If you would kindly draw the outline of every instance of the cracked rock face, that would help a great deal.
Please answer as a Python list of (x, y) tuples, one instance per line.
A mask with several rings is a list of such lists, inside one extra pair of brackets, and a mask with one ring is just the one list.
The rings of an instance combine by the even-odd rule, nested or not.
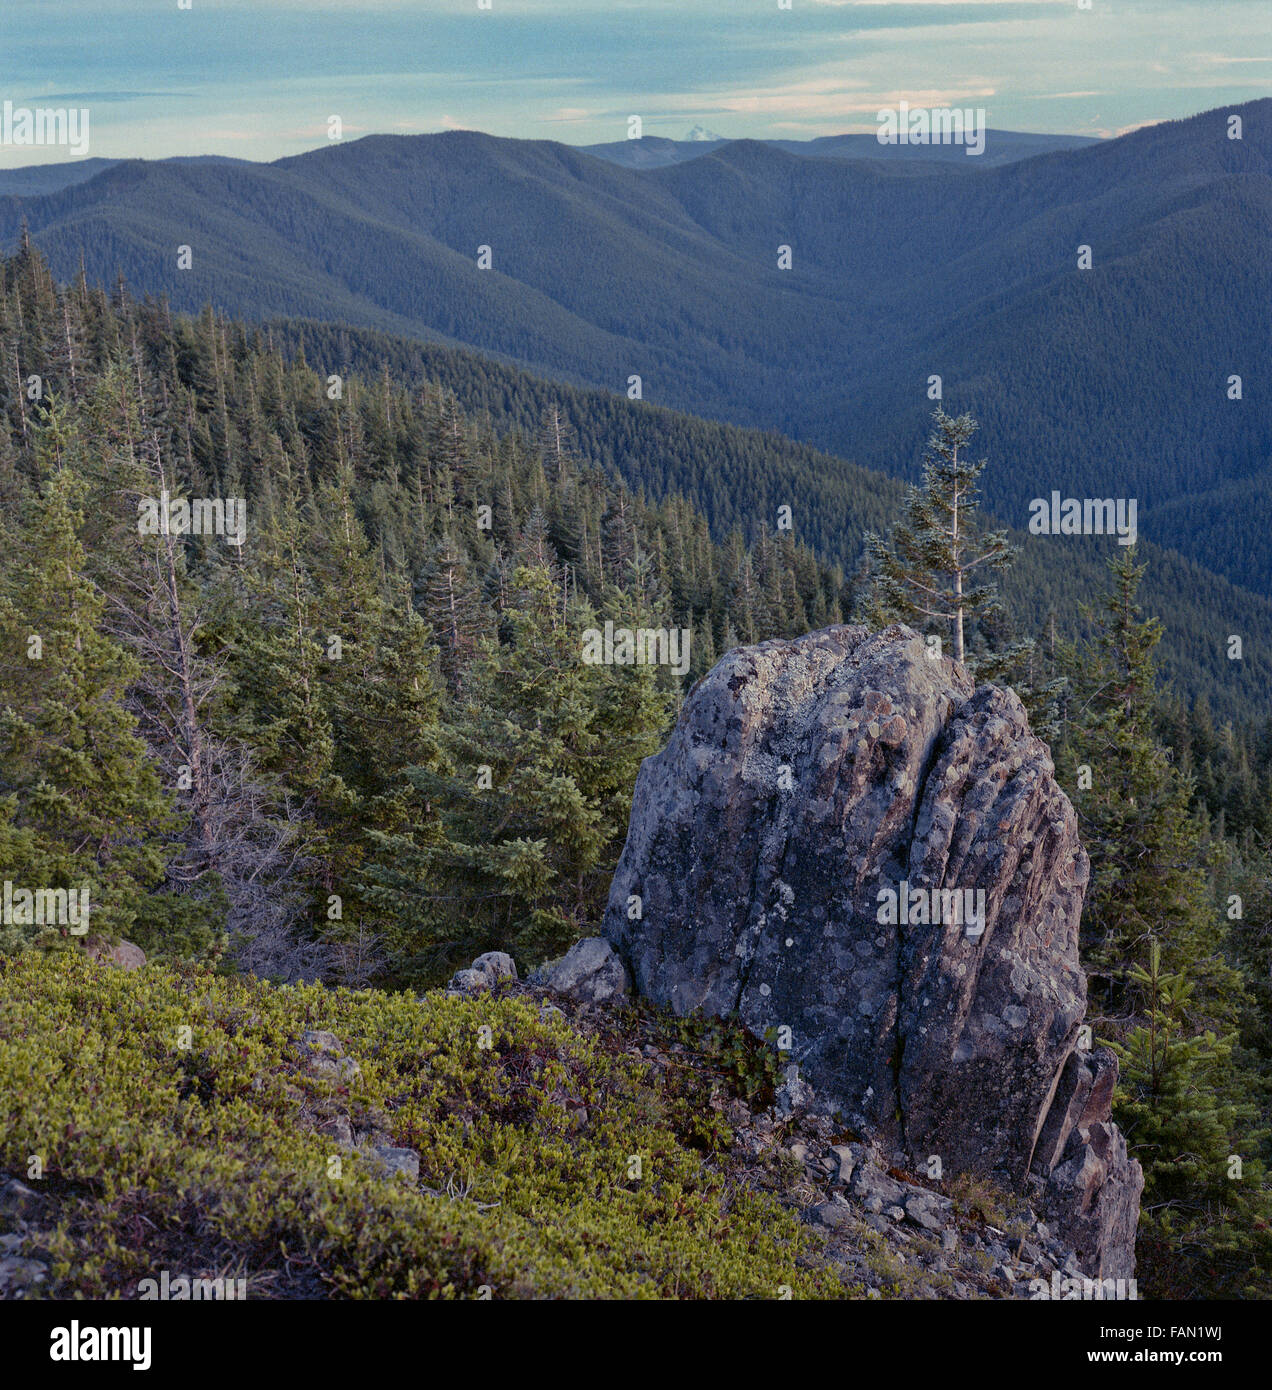
[[(981, 1172), (1022, 1189), (1032, 1169), (1047, 1185), (1058, 1220), (1076, 1203), (1092, 1274), (1133, 1273), (1133, 1229), (1141, 1179), (1107, 1113), (1112, 1084), (1093, 1075), (1081, 1100), (1083, 1060), (1066, 1070), (1085, 1009), (1085, 981), (1078, 962), (1078, 927), (1089, 867), (1071, 805), (1055, 782), (1047, 747), (1030, 733), (1022, 705), (1010, 690), (975, 686), (961, 666), (932, 656), (919, 636), (899, 625), (878, 634), (848, 626), (729, 652), (692, 691), (666, 750), (645, 761), (638, 776), (627, 842), (613, 882), (603, 931), (627, 965), (637, 992), (680, 1013), (735, 1014), (759, 1036), (775, 1029), (824, 1106), (922, 1164), (937, 1155), (947, 1170)], [(1047, 1120), (1056, 1105), (1069, 1120)]]

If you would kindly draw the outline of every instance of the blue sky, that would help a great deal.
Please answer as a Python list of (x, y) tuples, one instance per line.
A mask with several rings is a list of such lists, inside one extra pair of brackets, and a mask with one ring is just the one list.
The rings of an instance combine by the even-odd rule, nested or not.
[[(875, 128), (874, 113), (904, 97), (912, 105), (982, 106), (992, 127), (1102, 135), (1272, 94), (1272, 0), (1088, 0), (950, 0), (793, 0), (786, 11), (774, 0), (491, 0), (489, 11), (468, 0), (193, 0), (185, 11), (174, 0), (4, 0), (0, 7), (0, 102), (88, 107), (92, 156), (117, 157), (215, 153), (267, 160), (325, 143), (329, 116), (340, 115), (346, 140), (372, 132), (419, 133), (464, 126), (503, 135), (586, 143), (624, 138), (630, 114), (642, 116), (645, 133), (681, 137), (697, 123), (730, 138), (801, 137)], [(0, 168), (69, 158), (65, 151), (0, 146)]]

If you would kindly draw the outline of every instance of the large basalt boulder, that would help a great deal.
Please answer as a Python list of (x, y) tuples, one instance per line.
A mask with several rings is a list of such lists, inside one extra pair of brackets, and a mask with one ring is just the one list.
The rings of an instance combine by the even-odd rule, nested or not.
[[(975, 685), (963, 667), (935, 655), (917, 634), (899, 625), (879, 634), (848, 626), (729, 652), (691, 692), (666, 750), (644, 762), (637, 781), (627, 843), (614, 878), (603, 931), (627, 965), (637, 992), (680, 1013), (736, 1014), (758, 1036), (775, 1029), (823, 1106), (921, 1164), (938, 1155), (945, 1170), (985, 1173), (1022, 1190), (1031, 1179), (1044, 1185), (1057, 1222), (1076, 1204), (1091, 1272), (1119, 1276), (1133, 1269), (1133, 1218), (1142, 1179), (1107, 1117), (1111, 1083), (1091, 1078), (1099, 1116), (1076, 1099), (1083, 1063), (1070, 1066), (1085, 1008), (1085, 981), (1078, 962), (1078, 928), (1089, 865), (1078, 839), (1075, 815), (1014, 692)], [(1074, 1113), (1046, 1127), (1055, 1105)], [(1047, 1164), (1037, 1155), (1046, 1131)]]

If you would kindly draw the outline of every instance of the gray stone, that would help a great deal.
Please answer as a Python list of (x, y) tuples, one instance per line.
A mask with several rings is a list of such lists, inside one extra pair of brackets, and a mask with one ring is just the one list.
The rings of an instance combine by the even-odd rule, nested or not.
[(335, 1115), (326, 1119), (316, 1126), (317, 1132), (333, 1139), (339, 1148), (346, 1151), (351, 1151), (354, 1142), (352, 1125), (347, 1115)]
[(41, 1202), (40, 1196), (28, 1186), (16, 1179), (9, 1179), (0, 1189), (0, 1213), (12, 1218), (26, 1218), (34, 1214)]
[(377, 1145), (368, 1151), (373, 1157), (373, 1167), (377, 1167), (383, 1176), (390, 1177), (403, 1176), (412, 1182), (418, 1181), (420, 1169), (419, 1156), (414, 1150), (386, 1145)]
[(829, 1202), (820, 1205), (814, 1210), (817, 1218), (822, 1224), (832, 1228), (836, 1228), (849, 1224), (851, 1220), (851, 1213), (849, 1208), (839, 1203)]
[(625, 995), (630, 984), (625, 966), (608, 941), (599, 936), (581, 939), (564, 956), (544, 973), (543, 982), (551, 991), (585, 1002), (600, 1004)]
[(782, 1075), (783, 1079), (777, 1088), (775, 1098), (775, 1112), (781, 1118), (785, 1119), (804, 1114), (815, 1102), (815, 1094), (812, 1087), (801, 1077), (798, 1064), (792, 1063), (784, 1068)]
[(301, 1046), (311, 1071), (319, 1075), (324, 1075), (345, 1083), (352, 1082), (360, 1077), (360, 1067), (356, 1060), (344, 1053), (343, 1044), (331, 1033), (325, 1030), (310, 1030), (301, 1035)]
[(125, 941), (110, 943), (97, 936), (87, 936), (81, 940), (80, 945), (83, 952), (89, 959), (103, 963), (116, 965), (126, 970), (134, 970), (143, 966), (146, 962), (144, 951), (133, 943)]
[(488, 971), (466, 968), (455, 973), (450, 982), (450, 987), (462, 993), (469, 994), (486, 992), (492, 989), (495, 980)]
[(44, 1282), (47, 1276), (47, 1267), (41, 1262), (17, 1256), (11, 1256), (0, 1260), (0, 1292), (11, 1295), (33, 1287)]
[[(975, 685), (966, 671), (948, 659), (933, 660), (921, 637), (899, 624), (879, 633), (847, 626), (730, 651), (691, 692), (665, 750), (641, 764), (626, 844), (614, 877), (603, 927), (640, 994), (681, 1014), (736, 1015), (757, 1036), (789, 1026), (801, 1081), (813, 1087), (817, 1105), (917, 1164), (938, 1153), (950, 1172), (971, 1171), (1023, 1192), (1033, 1176), (1047, 1192), (1047, 1215), (1094, 1271), (1132, 1268), (1138, 1173), (1108, 1116), (1106, 1071), (1083, 1080), (1072, 1060), (1086, 1001), (1077, 930), (1090, 868), (1072, 807), (1056, 782), (1048, 748), (1032, 734), (1020, 699), (1008, 689)], [(953, 905), (984, 904), (983, 921), (950, 920)], [(810, 1102), (778, 1094), (783, 1117)], [(910, 907), (919, 893), (942, 920)], [(639, 919), (627, 914), (633, 896), (643, 903)]]
[(925, 1194), (915, 1193), (906, 1197), (904, 1204), (905, 1214), (914, 1224), (931, 1231), (941, 1231), (946, 1224), (936, 1200)]
[(887, 1204), (895, 1205), (902, 1203), (907, 1195), (907, 1189), (904, 1184), (882, 1173), (870, 1165), (863, 1163), (857, 1167), (853, 1174), (851, 1188), (854, 1194), (867, 1200), (873, 1198)]
[(506, 953), (497, 951), (485, 953), (474, 960), (471, 969), (482, 971), (491, 977), (493, 983), (506, 978), (515, 982), (518, 978), (517, 968), (511, 956)]
[(837, 1157), (838, 1166), (835, 1180), (842, 1184), (848, 1184), (851, 1180), (856, 1162), (852, 1147), (847, 1145), (841, 1145), (832, 1147), (832, 1153)]

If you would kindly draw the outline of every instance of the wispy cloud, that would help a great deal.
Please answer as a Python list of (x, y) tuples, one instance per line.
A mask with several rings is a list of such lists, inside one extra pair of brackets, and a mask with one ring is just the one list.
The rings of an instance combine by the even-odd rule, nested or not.
[[(478, 11), (475, 0), (196, 0), (188, 12), (165, 0), (4, 0), (0, 5), (0, 97), (92, 107), (94, 152), (108, 157), (225, 152), (272, 159), (324, 141), (327, 119), (338, 113), (346, 133), (463, 127), (582, 143), (623, 138), (628, 115), (641, 114), (647, 133), (680, 136), (697, 121), (733, 136), (818, 135), (860, 128), (885, 104), (981, 105), (996, 128), (1110, 132), (1269, 92), (1272, 71), (1272, 5), (1266, 0), (1099, 0), (1086, 12), (1072, 0), (798, 0), (785, 12), (769, 0), (494, 0), (491, 11)], [(30, 152), (0, 149), (0, 164), (21, 163)]]

